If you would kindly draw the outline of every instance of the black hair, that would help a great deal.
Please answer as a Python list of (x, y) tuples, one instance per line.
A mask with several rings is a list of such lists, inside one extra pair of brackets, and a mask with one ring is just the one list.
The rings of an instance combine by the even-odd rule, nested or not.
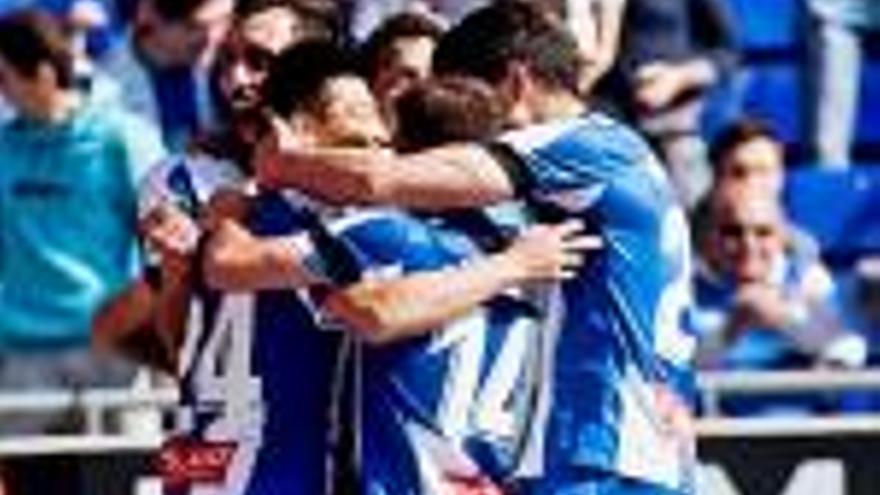
[(59, 20), (47, 13), (37, 9), (25, 9), (0, 17), (0, 56), (24, 77), (32, 78), (36, 76), (39, 68), (43, 64), (48, 64), (55, 72), (59, 85), (63, 88), (72, 88), (75, 84), (74, 57), (68, 34)]
[(150, 1), (156, 12), (164, 19), (168, 21), (180, 21), (185, 20), (194, 14), (200, 8), (212, 0), (140, 0), (143, 1)]
[(279, 8), (286, 9), (293, 13), (299, 18), (303, 28), (310, 33), (310, 37), (335, 38), (339, 36), (341, 12), (335, 2), (324, 0), (237, 0), (234, 13), (235, 19), (240, 20), (273, 8)]
[(436, 73), (458, 73), (481, 78), (492, 84), (497, 83), (505, 76), (509, 63), (517, 61), (527, 65), (535, 76), (551, 87), (563, 89), (578, 95), (582, 62), (575, 39), (559, 21), (557, 17), (535, 3), (523, 0), (498, 0), (470, 14), (448, 32), (441, 40), (434, 55), (434, 69)]
[(770, 124), (762, 120), (754, 118), (742, 118), (730, 124), (721, 130), (711, 144), (708, 153), (709, 161), (716, 169), (721, 167), (726, 156), (739, 145), (757, 139), (766, 139), (782, 146), (779, 136)]
[(295, 111), (317, 103), (325, 83), (332, 77), (357, 74), (354, 58), (349, 52), (332, 42), (321, 40), (310, 40), (298, 44), (283, 51), (273, 63), (265, 87), (265, 100), (270, 109), (281, 116), (289, 116)]
[(435, 20), (427, 15), (416, 12), (404, 12), (388, 18), (377, 27), (359, 49), (359, 57), (362, 62), (362, 72), (369, 79), (373, 78), (387, 56), (388, 50), (396, 40), (408, 37), (427, 37), (439, 42), (444, 32), (444, 28)]

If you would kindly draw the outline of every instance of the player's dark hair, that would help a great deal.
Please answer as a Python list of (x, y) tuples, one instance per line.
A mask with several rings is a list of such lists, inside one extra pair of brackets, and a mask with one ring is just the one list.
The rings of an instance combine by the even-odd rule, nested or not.
[(444, 32), (443, 27), (436, 21), (427, 15), (415, 12), (404, 12), (388, 18), (378, 26), (359, 49), (359, 57), (362, 62), (363, 74), (371, 80), (386, 61), (389, 54), (389, 49), (397, 39), (411, 37), (427, 37), (439, 42)]
[(284, 117), (308, 106), (318, 104), (326, 81), (332, 77), (357, 74), (354, 58), (348, 51), (331, 42), (320, 40), (313, 40), (300, 43), (282, 52), (273, 63), (265, 88), (265, 100), (271, 110)]
[(549, 86), (578, 94), (582, 62), (580, 58), (576, 41), (556, 17), (533, 2), (521, 0), (499, 0), (470, 14), (443, 36), (434, 55), (434, 70), (438, 73), (458, 73), (477, 77), (493, 84), (499, 82), (505, 75), (511, 62), (519, 62), (528, 66), (535, 76)]
[(211, 0), (140, 0), (152, 2), (153, 9), (163, 18), (168, 21), (181, 21), (186, 19), (193, 15), (196, 11)]
[(75, 85), (74, 57), (67, 33), (61, 24), (54, 16), (37, 9), (25, 9), (0, 17), (0, 56), (20, 74), (29, 78), (35, 77), (41, 64), (48, 64), (55, 72), (59, 85), (64, 88), (71, 88)]
[(271, 9), (278, 8), (289, 10), (299, 19), (301, 24), (300, 29), (305, 29), (309, 34), (309, 38), (324, 38), (331, 39), (338, 35), (340, 13), (336, 3), (328, 0), (238, 0), (235, 6), (234, 17), (239, 21), (249, 16), (255, 15)]

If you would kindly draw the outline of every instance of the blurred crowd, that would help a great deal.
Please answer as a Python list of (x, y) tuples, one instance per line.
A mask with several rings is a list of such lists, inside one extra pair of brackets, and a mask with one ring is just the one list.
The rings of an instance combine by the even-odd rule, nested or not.
[[(90, 348), (90, 331), (96, 311), (138, 274), (145, 255), (139, 236), (139, 213), (148, 208), (140, 192), (157, 163), (193, 153), (209, 153), (245, 165), (265, 121), (253, 102), (275, 56), (288, 46), (316, 37), (333, 40), (356, 53), (361, 71), (401, 147), (424, 147), (419, 130), (438, 122), (407, 120), (406, 106), (472, 91), (473, 118), (425, 133), (467, 138), (492, 126), (492, 108), (482, 88), (419, 86), (430, 76), (432, 51), (446, 26), (483, 1), (465, 0), (0, 0), (0, 326), (0, 394), (63, 388), (119, 387), (131, 384), (138, 370)], [(581, 83), (599, 88), (593, 105), (635, 124), (661, 152), (682, 201), (692, 213), (696, 302), (685, 325), (701, 339), (697, 365), (706, 370), (856, 369), (880, 364), (880, 260), (867, 253), (829, 264), (821, 241), (786, 208), (786, 175), (796, 160), (786, 157), (793, 145), (781, 137), (774, 123), (734, 110), (706, 130), (706, 109), (730, 94), (738, 75), (751, 63), (741, 44), (744, 23), (729, 0), (545, 0), (549, 8), (563, 13), (595, 74), (605, 75)], [(809, 162), (847, 174), (860, 167), (851, 159), (860, 98), (859, 69), (872, 54), (863, 48), (880, 28), (880, 3), (869, 0), (803, 0), (799, 38), (808, 49), (802, 63), (808, 80), (804, 132), (798, 145), (809, 152)], [(880, 410), (880, 395), (847, 393), (749, 397), (724, 402), (727, 414), (764, 414)], [(71, 429), (70, 418), (27, 417), (0, 420), (0, 434)], [(604, 53), (596, 40), (619, 35), (618, 52)], [(357, 108), (329, 106), (327, 111), (358, 112)], [(613, 14), (625, 8), (622, 22)], [(868, 85), (861, 92), (880, 91)]]

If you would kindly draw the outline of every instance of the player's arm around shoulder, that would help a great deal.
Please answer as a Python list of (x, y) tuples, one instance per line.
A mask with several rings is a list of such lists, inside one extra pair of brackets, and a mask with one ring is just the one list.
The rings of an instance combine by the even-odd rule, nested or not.
[(294, 188), (330, 204), (340, 205), (363, 204), (390, 204), (424, 210), (437, 210), (481, 206), (510, 198), (514, 195), (513, 185), (505, 170), (483, 146), (472, 144), (450, 145), (410, 154), (400, 154), (381, 149), (352, 149), (306, 148), (285, 142), (283, 131), (276, 129), (275, 133), (268, 136), (259, 146), (254, 158), (254, 167), (261, 182), (269, 187), (282, 188)]
[(324, 309), (363, 336), (366, 341), (375, 345), (382, 345), (425, 334), (469, 312), (506, 289), (530, 283), (569, 279), (582, 263), (582, 252), (596, 247), (595, 238), (582, 236), (582, 226), (574, 221), (554, 226), (539, 225), (528, 230), (506, 250), (496, 254), (475, 257), (461, 264), (394, 277), (389, 279), (371, 278), (333, 292), (325, 301)]

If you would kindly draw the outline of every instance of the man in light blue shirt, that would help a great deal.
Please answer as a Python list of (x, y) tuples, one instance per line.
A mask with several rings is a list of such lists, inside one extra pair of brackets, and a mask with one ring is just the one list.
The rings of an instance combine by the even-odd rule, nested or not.
[[(117, 108), (101, 106), (75, 89), (72, 57), (56, 20), (32, 10), (0, 17), (0, 88), (18, 116), (0, 128), (0, 235), (0, 390), (60, 386), (91, 386), (111, 383), (116, 375), (97, 365), (89, 354), (89, 329), (95, 309), (130, 280), (138, 265), (139, 253), (136, 231), (136, 186), (149, 165), (161, 158), (164, 149), (154, 128)], [(4, 418), (0, 431), (42, 429), (31, 417), (25, 427)]]

